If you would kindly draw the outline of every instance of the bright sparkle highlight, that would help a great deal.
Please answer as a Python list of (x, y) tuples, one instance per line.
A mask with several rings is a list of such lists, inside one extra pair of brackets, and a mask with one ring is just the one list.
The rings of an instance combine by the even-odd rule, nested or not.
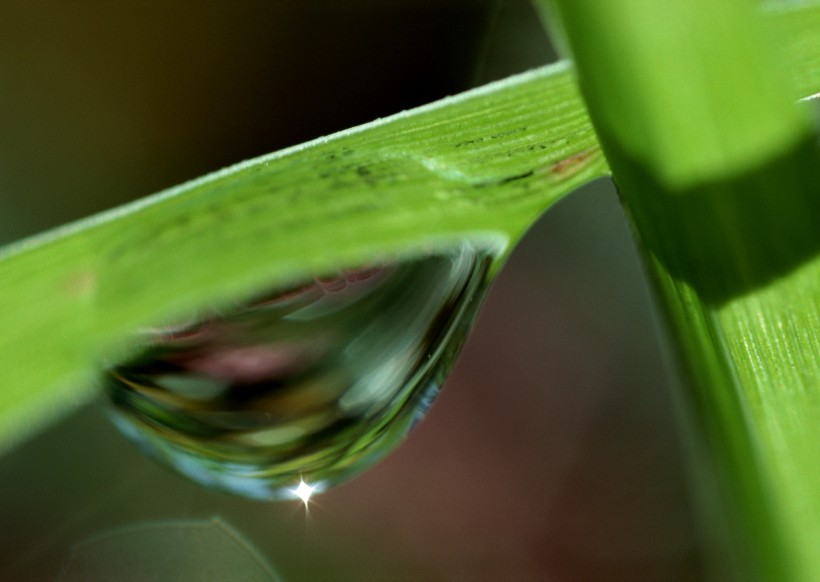
[(316, 488), (306, 483), (300, 479), (299, 485), (295, 488), (291, 490), (294, 495), (302, 500), (306, 507), (310, 499)]

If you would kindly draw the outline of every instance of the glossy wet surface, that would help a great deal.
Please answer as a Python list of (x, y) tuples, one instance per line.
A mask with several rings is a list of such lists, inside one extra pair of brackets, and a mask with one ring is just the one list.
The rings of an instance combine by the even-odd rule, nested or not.
[(228, 307), (197, 321), (170, 328), (146, 330), (140, 339), (146, 347), (138, 356), (106, 373), (104, 385), (112, 402), (115, 424), (144, 451), (200, 484), (242, 496), (261, 499), (293, 498), (300, 482), (321, 491), (369, 466), (391, 450), (429, 407), (457, 353), (485, 289), (490, 256), (466, 242), (450, 252), (391, 264), (376, 264), (306, 281), (265, 295), (246, 304)]

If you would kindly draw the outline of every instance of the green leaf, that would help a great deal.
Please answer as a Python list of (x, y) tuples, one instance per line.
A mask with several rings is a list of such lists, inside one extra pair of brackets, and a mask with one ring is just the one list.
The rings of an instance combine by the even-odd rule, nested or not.
[(0, 253), (0, 330), (0, 365), (6, 378), (0, 394), (0, 450), (94, 395), (94, 372), (126, 355), (134, 331), (299, 279), (384, 258), (423, 253), (468, 237), (503, 256), (541, 211), (580, 184), (605, 174), (607, 170), (567, 65), (559, 64), (484, 87), (425, 107), (234, 166), (138, 202), (21, 243)]
[[(777, 35), (786, 34), (782, 22), (761, 19), (747, 0), (671, 0), (660, 4), (637, 0), (617, 0), (604, 4), (590, 0), (566, 0), (559, 3), (586, 102), (661, 300), (690, 382), (686, 392), (702, 453), (718, 477), (734, 540), (748, 571), (740, 575), (767, 580), (816, 580), (820, 578), (820, 473), (816, 469), (820, 429), (820, 171), (820, 147), (808, 104), (797, 103), (800, 92), (791, 87), (814, 75), (804, 64), (795, 71), (782, 70)], [(807, 35), (791, 41), (805, 53), (820, 29), (820, 4), (795, 3), (769, 6), (768, 11), (795, 17), (799, 12)], [(806, 56), (814, 70), (818, 61)], [(625, 56), (620, 64), (612, 55)]]

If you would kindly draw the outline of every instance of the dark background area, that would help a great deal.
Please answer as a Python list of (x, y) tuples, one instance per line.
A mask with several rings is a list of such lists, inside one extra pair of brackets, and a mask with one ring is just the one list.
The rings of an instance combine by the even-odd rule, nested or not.
[[(300, 503), (263, 504), (231, 498), (193, 486), (142, 457), (104, 420), (100, 405), (89, 406), (0, 459), (0, 579), (141, 580), (150, 566), (163, 579), (260, 580), (262, 559), (288, 580), (694, 580), (703, 577), (671, 395), (671, 384), (646, 287), (615, 193), (604, 181), (575, 193), (543, 218), (520, 244), (495, 284), (455, 370), (433, 411), (400, 449), (368, 473), (317, 498), (307, 516)], [(145, 195), (231, 163), (382, 116), (552, 60), (550, 46), (528, 3), (521, 1), (416, 0), (128, 3), (8, 0), (0, 5), (0, 242), (7, 242)]]

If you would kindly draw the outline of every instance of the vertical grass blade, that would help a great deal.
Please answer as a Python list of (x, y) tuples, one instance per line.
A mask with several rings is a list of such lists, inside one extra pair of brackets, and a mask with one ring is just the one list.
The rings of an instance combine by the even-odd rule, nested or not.
[(820, 473), (816, 470), (820, 433), (820, 184), (820, 152), (808, 108), (798, 102), (799, 90), (779, 65), (784, 57), (756, 5), (748, 1), (674, 0), (668, 2), (568, 0), (556, 3), (577, 67), (582, 92), (668, 318), (691, 383), (689, 398), (723, 491), (723, 498), (750, 573), (767, 580), (819, 580), (820, 570)]

